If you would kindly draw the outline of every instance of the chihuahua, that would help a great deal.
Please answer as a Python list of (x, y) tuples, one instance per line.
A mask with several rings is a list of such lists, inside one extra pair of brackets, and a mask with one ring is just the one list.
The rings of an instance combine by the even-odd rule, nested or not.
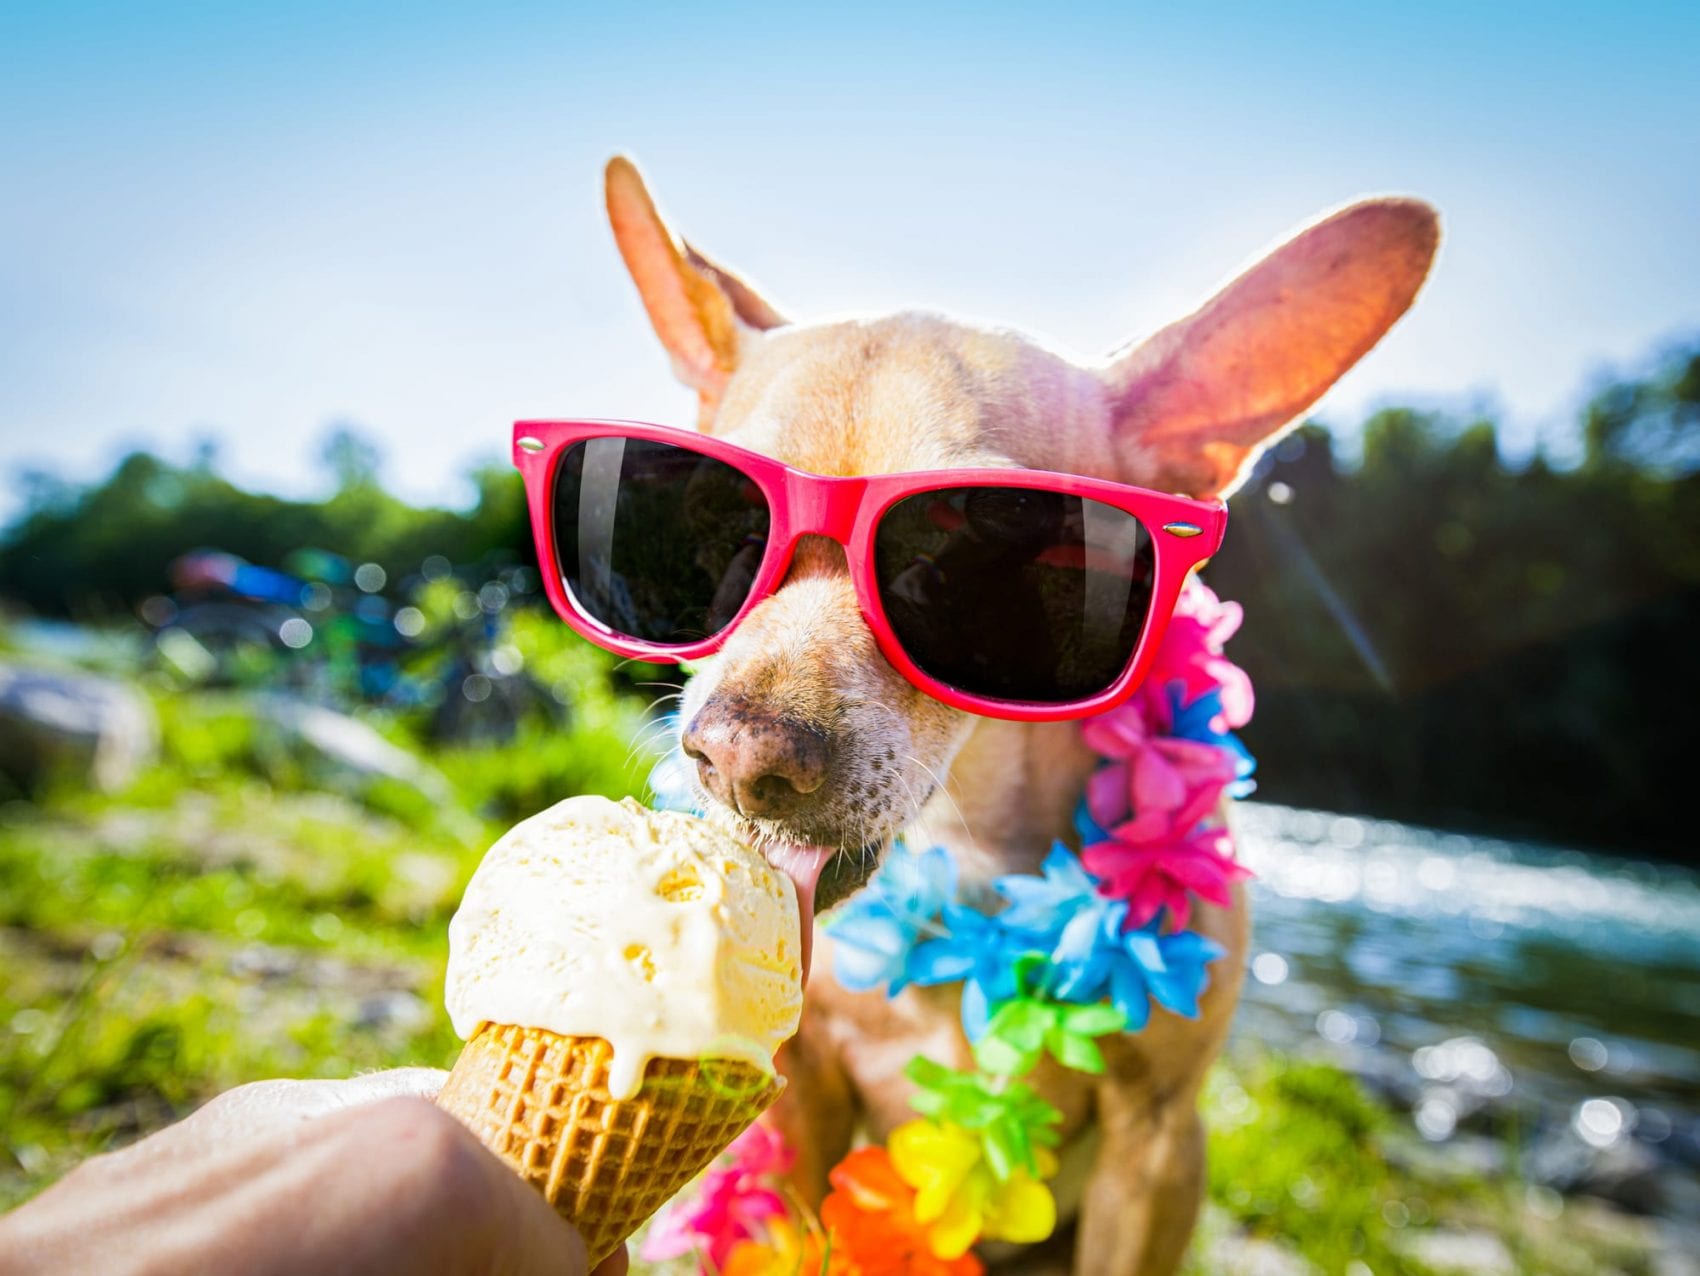
[[(1410, 305), (1429, 271), (1439, 240), (1435, 210), (1410, 198), (1376, 198), (1353, 204), (1298, 231), (1186, 317), (1095, 365), (1070, 360), (1023, 336), (925, 313), (795, 324), (750, 284), (677, 237), (662, 218), (633, 163), (619, 156), (606, 167), (606, 200), (616, 242), (677, 376), (698, 395), (698, 430), (816, 476), (875, 476), (958, 468), (1046, 470), (1198, 498), (1226, 498), (1269, 444), (1381, 338)], [(1071, 813), (1096, 762), (1074, 722), (980, 717), (923, 690), (884, 654), (837, 540), (804, 535), (783, 572), (684, 688), (680, 742), (710, 815), (734, 824), (796, 878), (803, 903), (824, 910), (862, 886), (899, 832), (910, 845), (946, 847), (970, 899), (1003, 874), (1035, 871), (1054, 840), (1073, 844)], [(1019, 1272), (1172, 1273), (1183, 1258), (1203, 1194), (1205, 1137), (1196, 1106), (1204, 1074), (1226, 1038), (1242, 980), (1249, 930), (1247, 903), (1237, 888), (1231, 908), (1198, 907), (1195, 928), (1224, 947), (1196, 1020), (1155, 1009), (1148, 1028), (1107, 1042), (1101, 1077), (1042, 1066), (1030, 1081), (1063, 1115), (1057, 1234), (1039, 1247), (983, 1249), (993, 1267)], [(801, 1032), (779, 1056), (789, 1086), (772, 1116), (797, 1151), (794, 1188), (812, 1206), (826, 1194), (828, 1171), (862, 1134), (879, 1141), (911, 1115), (904, 1065), (918, 1053), (955, 1068), (973, 1065), (952, 989), (908, 987), (899, 997), (847, 992), (820, 974), (809, 980)], [(814, 969), (830, 964), (830, 936), (822, 936)]]

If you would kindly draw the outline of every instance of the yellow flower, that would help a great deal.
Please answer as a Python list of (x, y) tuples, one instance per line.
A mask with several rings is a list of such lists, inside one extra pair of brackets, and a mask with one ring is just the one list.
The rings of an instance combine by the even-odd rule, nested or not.
[[(916, 1119), (894, 1129), (888, 1142), (892, 1164), (901, 1178), (916, 1190), (915, 1217), (925, 1227), (930, 1248), (939, 1258), (957, 1258), (979, 1239), (1033, 1242), (1049, 1236), (1055, 1225), (1055, 1201), (1047, 1185), (1020, 1167), (1001, 1183), (985, 1162), (980, 1137), (951, 1123)], [(1040, 1173), (1047, 1176), (1055, 1172), (1056, 1160), (1048, 1149), (1037, 1148)]]
[[(1025, 1243), (1037, 1242), (1048, 1237), (1056, 1225), (1056, 1203), (1049, 1187), (1022, 1168), (1016, 1168), (1007, 1183), (995, 1184), (986, 1207), (983, 1235), (988, 1239)], [(1048, 1174), (1055, 1173), (1057, 1166), (1056, 1157), (1047, 1149), (1038, 1149), (1036, 1153), (1041, 1171)]]

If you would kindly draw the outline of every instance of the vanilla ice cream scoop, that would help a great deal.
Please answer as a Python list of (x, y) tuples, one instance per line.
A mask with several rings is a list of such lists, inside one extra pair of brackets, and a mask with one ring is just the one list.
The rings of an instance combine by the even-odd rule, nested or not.
[(467, 1040), (485, 1023), (537, 1029), (568, 1037), (601, 1037), (613, 1048), (609, 1091), (616, 1100), (636, 1093), (651, 1058), (743, 1060), (771, 1074), (775, 1050), (797, 1030), (802, 1004), (802, 949), (798, 902), (792, 883), (757, 852), (699, 818), (591, 796), (570, 798), (515, 826), (492, 847), (476, 871), (450, 924), (446, 1003), (455, 1031)]

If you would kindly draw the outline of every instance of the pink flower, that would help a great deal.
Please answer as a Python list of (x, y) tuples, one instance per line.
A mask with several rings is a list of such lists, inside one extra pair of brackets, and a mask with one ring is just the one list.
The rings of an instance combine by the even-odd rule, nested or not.
[(1252, 714), (1254, 698), (1249, 676), (1223, 655), (1225, 643), (1239, 629), (1244, 613), (1237, 603), (1221, 601), (1206, 585), (1195, 579), (1183, 591), (1138, 699), (1161, 721), (1167, 720), (1170, 690), (1179, 682), (1181, 703), (1188, 704), (1209, 691), (1220, 691), (1225, 730), (1245, 726)]
[(647, 1233), (639, 1254), (647, 1262), (662, 1261), (697, 1252), (716, 1270), (723, 1268), (736, 1244), (759, 1236), (766, 1221), (787, 1215), (784, 1199), (770, 1182), (790, 1168), (794, 1155), (779, 1132), (758, 1121), (729, 1146), (723, 1158), (704, 1175), (693, 1198), (676, 1201)]
[(1177, 929), (1185, 927), (1190, 914), (1191, 894), (1220, 907), (1229, 907), (1231, 885), (1250, 876), (1250, 871), (1231, 857), (1232, 841), (1225, 829), (1211, 829), (1179, 842), (1140, 846), (1117, 840), (1084, 847), (1081, 858), (1087, 870), (1100, 879), (1102, 894), (1125, 900), (1130, 906), (1122, 927), (1125, 931), (1148, 924), (1161, 909), (1168, 908)]
[(1154, 734), (1141, 705), (1135, 702), (1085, 721), (1082, 732), (1088, 747), (1112, 760), (1089, 777), (1086, 793), (1087, 808), (1093, 819), (1117, 840), (1138, 845), (1177, 841), (1188, 837), (1212, 811), (1226, 786), (1236, 778), (1235, 759), (1225, 750), (1197, 741)]
[(781, 1132), (766, 1122), (757, 1121), (729, 1145), (724, 1155), (729, 1162), (749, 1175), (764, 1176), (781, 1176), (790, 1170), (794, 1162), (794, 1154)]

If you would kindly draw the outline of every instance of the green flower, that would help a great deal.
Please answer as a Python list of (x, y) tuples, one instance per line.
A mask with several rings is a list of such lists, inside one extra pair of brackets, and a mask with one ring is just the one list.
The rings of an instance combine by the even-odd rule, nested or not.
[[(1094, 1038), (1124, 1030), (1128, 1016), (1113, 1004), (1076, 1005), (1051, 1001), (1026, 991), (999, 1004), (984, 1035), (973, 1048), (977, 1064), (990, 1074), (1006, 1077), (1020, 1076), (1030, 1071), (1047, 1050), (1064, 1067), (1100, 1075), (1106, 1066)], [(1046, 965), (1042, 959), (1026, 959), (1016, 963), (1017, 986), (1027, 990), (1034, 982), (1029, 976)]]
[(1017, 1167), (1037, 1176), (1040, 1170), (1034, 1147), (1054, 1147), (1060, 1138), (1055, 1128), (1062, 1120), (1061, 1114), (1024, 1083), (954, 1070), (922, 1057), (914, 1058), (905, 1073), (919, 1088), (910, 1103), (919, 1112), (940, 1122), (948, 1122), (979, 1136), (985, 1161), (999, 1182), (1007, 1181)]

